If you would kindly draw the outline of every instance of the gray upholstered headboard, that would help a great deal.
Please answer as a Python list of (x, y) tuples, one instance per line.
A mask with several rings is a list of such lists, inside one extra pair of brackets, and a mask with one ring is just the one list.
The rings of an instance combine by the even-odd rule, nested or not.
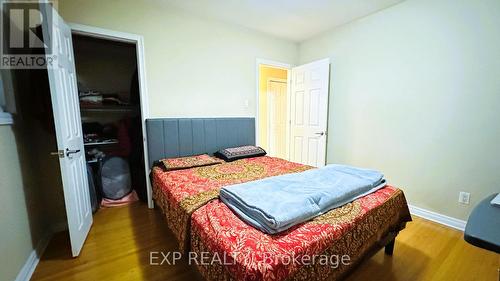
[(148, 145), (148, 155), (150, 168), (155, 161), (165, 158), (189, 156), (206, 153), (212, 154), (222, 148), (233, 147), (247, 145), (255, 145), (255, 118), (156, 118), (146, 120), (146, 125)]

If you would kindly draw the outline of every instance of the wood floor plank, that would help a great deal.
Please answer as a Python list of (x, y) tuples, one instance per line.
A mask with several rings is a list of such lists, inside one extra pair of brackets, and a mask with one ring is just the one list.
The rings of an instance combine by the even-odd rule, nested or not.
[[(145, 204), (137, 203), (129, 206), (100, 210), (94, 217), (94, 224), (79, 258), (71, 258), (68, 233), (59, 233), (52, 239), (31, 280), (180, 280), (201, 280), (200, 276), (184, 261), (177, 264), (156, 266), (150, 264), (150, 251), (176, 251), (176, 244), (172, 233), (168, 230), (163, 217), (158, 210), (149, 210)], [(387, 256), (381, 251), (360, 265), (346, 280), (352, 281), (357, 280), (386, 280), (391, 281), (402, 280), (464, 280), (499, 281), (500, 255), (470, 245), (465, 242), (460, 232), (414, 216), (414, 221), (408, 224), (406, 229), (401, 232), (397, 239), (393, 256)]]

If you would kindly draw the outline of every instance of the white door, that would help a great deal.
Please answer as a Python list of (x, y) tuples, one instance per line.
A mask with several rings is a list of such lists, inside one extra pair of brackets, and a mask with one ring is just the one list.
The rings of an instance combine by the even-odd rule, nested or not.
[(56, 57), (54, 66), (48, 69), (48, 75), (50, 87), (57, 141), (67, 217), (72, 251), (73, 256), (78, 256), (92, 224), (92, 214), (90, 201), (82, 132), (74, 59), (71, 30), (54, 9), (42, 10), (44, 18), (52, 16), (53, 26), (48, 26), (47, 21), (43, 21), (43, 37), (52, 39), (53, 53)]
[(268, 143), (269, 155), (272, 156), (286, 159), (286, 131), (287, 109), (287, 85), (286, 80), (281, 81), (279, 80), (269, 80), (268, 83), (267, 97), (268, 103)]
[(292, 74), (290, 106), (290, 157), (292, 161), (317, 167), (325, 166), (326, 162), (327, 123), (328, 109), (329, 77), (329, 59), (325, 59), (292, 68)]

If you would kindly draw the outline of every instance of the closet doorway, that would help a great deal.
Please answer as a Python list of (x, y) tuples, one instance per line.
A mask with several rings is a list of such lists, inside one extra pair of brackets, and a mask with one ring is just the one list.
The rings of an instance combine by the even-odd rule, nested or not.
[[(41, 31), (44, 44), (52, 47), (44, 55), (53, 62), (45, 68), (47, 75), (39, 75), (40, 85), (49, 87), (36, 87), (50, 96), (51, 109), (49, 114), (54, 125), (57, 151), (50, 151), (51, 156), (58, 158), (72, 254), (74, 257), (79, 255), (93, 222), (92, 212), (98, 210), (100, 196), (112, 200), (108, 203), (123, 203), (118, 201), (129, 195), (137, 194), (152, 207), (151, 190), (147, 180), (148, 166), (145, 126), (145, 120), (148, 115), (143, 42), (142, 36), (111, 31), (88, 26), (67, 24), (50, 4), (41, 8), (42, 19), (52, 18), (52, 25), (50, 20), (40, 20), (41, 24), (37, 29)], [(104, 153), (89, 153), (97, 149)], [(109, 146), (115, 147), (106, 152)]]
[(92, 211), (97, 211), (101, 205), (101, 200), (109, 206), (120, 205), (125, 202), (135, 201), (140, 198), (152, 208), (151, 191), (147, 175), (149, 171), (146, 146), (145, 121), (148, 116), (146, 82), (145, 75), (143, 40), (141, 36), (112, 31), (81, 25), (68, 25), (51, 6), (47, 5), (42, 11), (43, 19), (51, 16), (57, 24), (49, 25), (49, 21), (42, 21), (43, 41), (52, 45), (53, 54), (45, 53), (47, 57), (54, 55), (53, 67), (47, 67), (48, 89), (50, 94), (57, 146), (57, 151), (51, 152), (59, 160), (69, 235), (73, 256), (78, 256), (93, 223)]
[(142, 36), (77, 24), (70, 24), (72, 34), (83, 132), (87, 164), (91, 166), (98, 185), (101, 177), (99, 170), (102, 165), (102, 157), (117, 157), (129, 164), (130, 176), (132, 187), (142, 201), (147, 201), (149, 208), (153, 207), (150, 183), (147, 177), (149, 171), (147, 155), (147, 145), (145, 125), (145, 120), (149, 115), (145, 71), (144, 45)]

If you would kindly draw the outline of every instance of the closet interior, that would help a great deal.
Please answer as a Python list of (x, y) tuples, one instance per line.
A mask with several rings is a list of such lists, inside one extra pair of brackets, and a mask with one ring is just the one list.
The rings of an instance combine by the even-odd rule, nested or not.
[(92, 206), (95, 212), (100, 206), (113, 206), (136, 200), (137, 196), (142, 200), (146, 201), (146, 182), (143, 145), (139, 82), (138, 78), (136, 44), (115, 41), (78, 34), (73, 34), (73, 43), (83, 134), (89, 181)]

